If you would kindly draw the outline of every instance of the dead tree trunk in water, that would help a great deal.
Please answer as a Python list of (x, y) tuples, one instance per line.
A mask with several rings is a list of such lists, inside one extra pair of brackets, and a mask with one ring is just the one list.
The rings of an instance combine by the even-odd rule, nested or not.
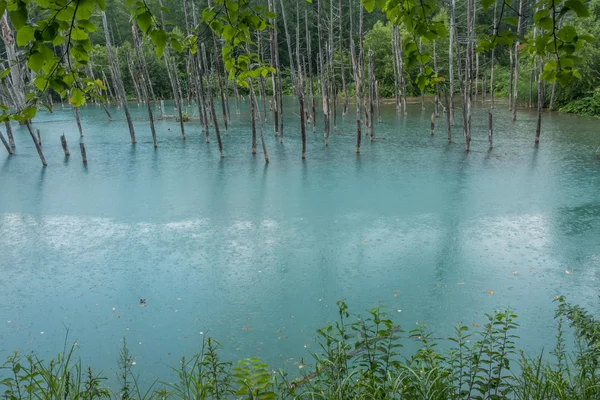
[(488, 141), (489, 149), (490, 151), (493, 147), (493, 116), (491, 111), (488, 111)]
[[(423, 90), (421, 90), (421, 110), (424, 111), (425, 109), (425, 91)], [(422, 48), (422, 38), (419, 38), (419, 42), (418, 46), (419, 52), (421, 55), (423, 51)], [(420, 70), (420, 74), (423, 74), (423, 65), (421, 62), (419, 65)]]
[(343, 15), (342, 0), (340, 0), (338, 5), (339, 9), (339, 40), (338, 45), (340, 52), (339, 51), (340, 57), (340, 64), (341, 72), (342, 88), (344, 96), (343, 116), (347, 115), (348, 105), (348, 95), (345, 77), (345, 65), (343, 51), (342, 52), (343, 46)]
[(102, 13), (103, 26), (105, 32), (106, 46), (108, 57), (110, 74), (112, 78), (117, 98), (123, 108), (127, 121), (132, 144), (136, 143), (135, 133), (133, 124), (127, 103), (127, 100), (120, 71), (112, 50), (112, 43), (110, 37), (106, 15), (103, 11)]
[(80, 117), (79, 107), (73, 107), (75, 115), (79, 133), (80, 133), (80, 137), (82, 137), (84, 136), (81, 122)]
[[(449, 44), (449, 53), (448, 51), (449, 65), (449, 107), (448, 112), (450, 116), (450, 124), (454, 126), (454, 104), (453, 100), (454, 92), (454, 65), (453, 56), (454, 36), (456, 32), (455, 15), (455, 0), (451, 0), (450, 7), (450, 21)], [(457, 49), (458, 52), (458, 46)]]
[[(518, 96), (519, 72), (519, 54), (520, 42), (518, 38), (515, 43), (515, 74), (513, 99), (512, 120), (515, 121), (517, 116)], [(520, 38), (522, 34), (522, 21), (524, 4), (524, 0), (520, 0), (519, 5), (519, 9), (517, 31), (517, 37)]]
[(318, 43), (319, 47), (318, 51), (319, 67), (320, 71), (321, 91), (322, 102), (324, 121), (324, 142), (325, 146), (328, 146), (329, 140), (329, 101), (327, 93), (328, 91), (328, 87), (326, 79), (325, 64), (324, 55), (322, 46), (321, 11), (321, 0), (318, 0), (317, 5)]
[[(495, 94), (494, 79), (495, 57), (495, 50), (496, 49), (492, 48), (491, 53), (491, 67), (490, 86), (491, 108), (494, 109), (495, 105)], [(498, 31), (497, 12), (497, 3), (495, 0), (494, 5), (493, 30), (493, 35), (497, 35)]]
[[(435, 115), (438, 116), (439, 114), (440, 92), (440, 86), (438, 81), (436, 81), (435, 109)], [(436, 42), (434, 39), (433, 44), (433, 54), (434, 72), (437, 76), (438, 73), (437, 58), (436, 46)]]
[(36, 138), (32, 128), (31, 121), (26, 121), (26, 123), (28, 130), (36, 148), (39, 157), (44, 167), (48, 165), (46, 161), (40, 145), (37, 138)]
[(360, 66), (356, 56), (356, 51), (354, 42), (351, 37), (351, 43), (350, 48), (352, 60), (354, 78), (356, 87), (355, 89), (355, 93), (357, 104), (357, 112), (356, 110), (357, 118), (356, 147), (356, 153), (359, 154), (360, 150), (362, 134), (362, 109), (361, 96), (362, 84), (361, 86), (362, 79)]
[(61, 145), (63, 149), (65, 157), (69, 157), (70, 155), (67, 142), (64, 134), (60, 136), (61, 144)]
[(329, 85), (328, 89), (330, 94), (329, 98), (330, 102), (328, 106), (330, 114), (333, 114), (332, 118), (333, 120), (333, 127), (334, 131), (337, 130), (337, 89), (335, 77), (335, 62), (334, 31), (333, 0), (330, 0), (330, 16), (328, 37), (329, 37), (328, 43), (329, 67)]
[(544, 102), (544, 86), (543, 81), (541, 76), (544, 70), (543, 67), (544, 63), (542, 58), (539, 61), (538, 92), (537, 116), (536, 127), (535, 144), (538, 145), (540, 140), (541, 130), (541, 124), (542, 114)]
[(512, 111), (513, 107), (512, 105), (514, 89), (513, 83), (514, 81), (514, 75), (513, 54), (513, 48), (509, 46), (509, 96), (508, 103), (509, 111)]
[(5, 121), (5, 126), (8, 138), (9, 143), (12, 149), (16, 147), (14, 140), (14, 137), (12, 132), (12, 128), (9, 121)]
[(450, 119), (451, 114), (450, 105), (448, 97), (448, 91), (445, 86), (444, 88), (445, 108), (446, 119), (447, 123), (447, 127), (448, 143), (452, 143), (452, 135), (451, 131), (452, 127), (451, 118)]
[[(253, 100), (252, 102), (252, 96), (250, 96), (250, 104), (251, 126), (251, 144), (252, 154), (255, 155), (256, 153), (257, 140), (256, 131), (256, 117), (255, 104)], [(251, 78), (248, 78), (249, 84), (251, 84)]]
[[(269, 159), (263, 132), (262, 123), (262, 119), (259, 114), (259, 118), (253, 118), (256, 120), (258, 119), (260, 122), (260, 133), (263, 152), (266, 164), (269, 164)], [(258, 109), (259, 109), (257, 100), (252, 81), (249, 77), (248, 80), (250, 92), (250, 101), (253, 105), (253, 107), (256, 113), (259, 113)]]
[(316, 108), (314, 90), (313, 70), (312, 67), (311, 38), (309, 33), (308, 20), (308, 13), (305, 9), (305, 24), (306, 30), (307, 52), (308, 56), (309, 54), (308, 63), (308, 74), (310, 79), (309, 82), (309, 88), (311, 107), (311, 118), (313, 133), (317, 132), (316, 131)]
[(146, 83), (145, 65), (141, 56), (140, 51), (140, 46), (136, 25), (132, 26), (132, 30), (134, 46), (138, 62), (139, 76), (141, 89), (143, 100), (146, 103), (151, 130), (151, 131), (154, 148), (158, 148), (157, 143), (156, 134), (153, 115), (152, 108), (148, 94), (147, 81)]
[(135, 75), (132, 63), (133, 64), (129, 53), (125, 52), (126, 58), (126, 60), (131, 79), (135, 94), (138, 105), (139, 107), (140, 102), (144, 102), (145, 101), (141, 93), (141, 88), (140, 90), (138, 80), (136, 77), (136, 73)]
[(369, 132), (371, 143), (374, 139), (374, 112), (375, 90), (376, 86), (375, 82), (374, 69), (374, 54), (372, 50), (369, 50), (369, 119), (371, 123), (370, 126), (370, 132)]
[[(277, 77), (279, 69), (277, 64), (276, 51), (277, 43), (276, 43), (274, 26), (276, 25), (276, 20), (271, 18), (269, 29), (269, 38), (271, 54), (271, 63), (275, 71), (271, 75), (272, 80), (273, 102), (274, 130), (274, 135), (278, 137), (279, 129), (279, 109), (278, 98)], [(274, 12), (273, 0), (268, 0), (268, 8), (270, 12)]]
[[(221, 158), (225, 157), (224, 156), (223, 149), (218, 122), (215, 110), (212, 93), (210, 85), (210, 82), (208, 82), (207, 87), (207, 94), (209, 107), (213, 122)], [(204, 70), (208, 72), (208, 66), (206, 54), (206, 50), (203, 42), (201, 46), (202, 51), (202, 55)]]
[(0, 140), (1, 140), (9, 155), (14, 155), (14, 153), (11, 147), (5, 138), (1, 131), (0, 132)]
[(82, 157), (82, 161), (85, 166), (87, 163), (87, 156), (85, 147), (84, 143), (80, 143), (80, 149)]
[(226, 99), (223, 87), (220, 64), (219, 59), (218, 45), (217, 41), (216, 36), (213, 31), (212, 35), (213, 39), (214, 59), (215, 69), (217, 74), (219, 90), (220, 94), (221, 102), (221, 106), (223, 115), (223, 119), (226, 132), (226, 137), (229, 132), (228, 117), (226, 107)]

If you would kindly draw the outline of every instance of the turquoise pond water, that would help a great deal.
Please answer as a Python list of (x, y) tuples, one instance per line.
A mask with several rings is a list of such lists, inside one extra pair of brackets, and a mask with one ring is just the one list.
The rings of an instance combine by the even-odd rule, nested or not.
[[(375, 132), (386, 140), (363, 144), (361, 156), (354, 155), (354, 138), (332, 135), (329, 148), (322, 146), (322, 135), (309, 132), (306, 162), (301, 161), (298, 121), (289, 98), (285, 144), (280, 146), (269, 122), (265, 129), (271, 165), (265, 166), (261, 153), (252, 157), (247, 107), (233, 117), (230, 135), (223, 138), (226, 157), (221, 161), (214, 138), (207, 146), (196, 121), (186, 124), (188, 141), (182, 142), (175, 121), (157, 121), (159, 149), (153, 149), (144, 107), (133, 106), (139, 144), (131, 146), (122, 113), (113, 109), (116, 119), (110, 124), (101, 109), (91, 106), (81, 112), (89, 165), (83, 167), (78, 149), (78, 134), (71, 109), (59, 109), (53, 114), (41, 112), (33, 127), (41, 130), (48, 168), (42, 169), (28, 132), (14, 124), (18, 155), (10, 159), (0, 147), (0, 358), (17, 349), (52, 357), (62, 349), (67, 328), (84, 362), (113, 377), (122, 337), (126, 338), (136, 361), (135, 369), (147, 379), (165, 374), (184, 355), (194, 354), (206, 333), (220, 340), (226, 360), (256, 355), (274, 366), (293, 365), (316, 348), (314, 330), (336, 316), (335, 301), (345, 297), (355, 313), (383, 302), (401, 325), (409, 330), (422, 320), (439, 336), (450, 334), (454, 323), (483, 324), (484, 313), (510, 306), (520, 315), (521, 344), (530, 351), (553, 345), (553, 298), (560, 294), (597, 312), (600, 277), (600, 160), (593, 155), (600, 144), (599, 121), (559, 115), (545, 115), (540, 148), (533, 147), (535, 114), (522, 111), (515, 124), (504, 109), (495, 110), (495, 149), (487, 152), (487, 110), (475, 110), (471, 154), (464, 153), (459, 125), (455, 129), (456, 143), (448, 145), (442, 121), (435, 137), (429, 137), (429, 112), (412, 106), (409, 117), (396, 116), (393, 106), (386, 107)], [(339, 122), (338, 131), (349, 134), (355, 130), (354, 114)], [(58, 137), (65, 132), (73, 155), (65, 160)], [(140, 307), (139, 298), (146, 298), (147, 307)]]

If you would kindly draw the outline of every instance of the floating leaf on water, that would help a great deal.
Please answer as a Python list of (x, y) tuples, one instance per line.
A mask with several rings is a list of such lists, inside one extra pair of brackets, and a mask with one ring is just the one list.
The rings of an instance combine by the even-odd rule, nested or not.
[(569, 275), (573, 273), (572, 272), (568, 270), (565, 270), (565, 274)]
[(130, 364), (132, 365), (136, 365), (136, 362), (134, 361)]
[(486, 290), (486, 293), (492, 295), (496, 292), (493, 290)]
[(245, 326), (241, 329), (244, 331), (251, 331), (254, 329), (248, 326)]
[(520, 272), (518, 271), (512, 271), (511, 274), (514, 275), (519, 275)]
[(471, 325), (476, 328), (481, 328), (481, 325), (480, 324), (472, 323)]
[(41, 331), (43, 332), (40, 332), (41, 336), (42, 335), (46, 332)]
[(114, 307), (113, 306), (112, 311), (116, 311), (116, 308)]
[(397, 309), (397, 313), (398, 311), (399, 313), (403, 311), (401, 309)]

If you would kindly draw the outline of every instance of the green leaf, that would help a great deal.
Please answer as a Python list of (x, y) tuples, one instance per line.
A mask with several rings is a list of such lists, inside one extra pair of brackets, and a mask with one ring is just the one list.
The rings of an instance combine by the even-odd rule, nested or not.
[(71, 93), (71, 96), (69, 100), (73, 107), (78, 107), (82, 106), (85, 102), (84, 94), (82, 90), (78, 88), (74, 88)]
[(506, 17), (504, 18), (504, 22), (508, 24), (513, 26), (517, 26), (518, 24), (518, 20), (516, 17), (512, 16), (510, 17)]
[(485, 11), (487, 11), (490, 7), (490, 6), (494, 4), (496, 0), (482, 0), (482, 5)]
[(578, 17), (587, 17), (590, 15), (587, 7), (584, 3), (579, 0), (568, 0), (564, 3), (564, 7), (567, 7), (572, 10), (576, 13)]
[(577, 36), (577, 32), (575, 28), (571, 26), (563, 26), (557, 33), (557, 37), (561, 40), (565, 42), (572, 42), (575, 38)]
[(35, 29), (31, 26), (26, 25), (17, 31), (16, 39), (18, 47), (19, 46), (25, 46), (34, 40), (34, 35)]
[(6, 9), (7, 5), (7, 4), (6, 0), (0, 0), (0, 17), (2, 17)]
[(374, 10), (375, 4), (375, 0), (361, 0), (361, 3), (366, 10), (366, 11), (370, 13)]

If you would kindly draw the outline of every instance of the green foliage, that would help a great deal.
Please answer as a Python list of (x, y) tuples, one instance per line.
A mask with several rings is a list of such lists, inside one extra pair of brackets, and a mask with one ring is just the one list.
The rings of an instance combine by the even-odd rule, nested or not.
[[(456, 326), (454, 334), (448, 338), (434, 337), (422, 323), (408, 333), (395, 323), (383, 307), (376, 307), (352, 319), (345, 301), (338, 301), (338, 318), (317, 331), (320, 351), (313, 354), (314, 368), (308, 373), (309, 364), (301, 364), (302, 377), (290, 380), (285, 370), (276, 374), (258, 359), (246, 358), (234, 365), (221, 359), (219, 344), (210, 337), (203, 341), (200, 353), (188, 361), (182, 359), (180, 368), (173, 370), (178, 379), (175, 383), (165, 383), (162, 389), (141, 392), (131, 371), (134, 360), (124, 341), (119, 360), (119, 393), (111, 393), (103, 385), (104, 379), (83, 368), (80, 361), (73, 361), (74, 346), (65, 350), (54, 360), (45, 363), (34, 356), (23, 357), (15, 352), (0, 369), (0, 393), (7, 399), (35, 398), (82, 399), (132, 398), (143, 399), (194, 399), (231, 398), (254, 399), (292, 398), (305, 399), (343, 399), (358, 398), (381, 399), (514, 399), (523, 400), (594, 399), (600, 397), (600, 322), (588, 311), (559, 297), (555, 316), (557, 321), (556, 345), (547, 357), (544, 352), (531, 358), (515, 347), (517, 316), (510, 310), (485, 315), (488, 323), (474, 331), (461, 324)], [(575, 341), (575, 351), (566, 351), (565, 324), (570, 325)], [(417, 350), (409, 355), (404, 343), (416, 344)]]
[(575, 114), (585, 116), (600, 116), (600, 90), (596, 90), (591, 94), (583, 98), (571, 101), (566, 104), (559, 109), (562, 112)]

